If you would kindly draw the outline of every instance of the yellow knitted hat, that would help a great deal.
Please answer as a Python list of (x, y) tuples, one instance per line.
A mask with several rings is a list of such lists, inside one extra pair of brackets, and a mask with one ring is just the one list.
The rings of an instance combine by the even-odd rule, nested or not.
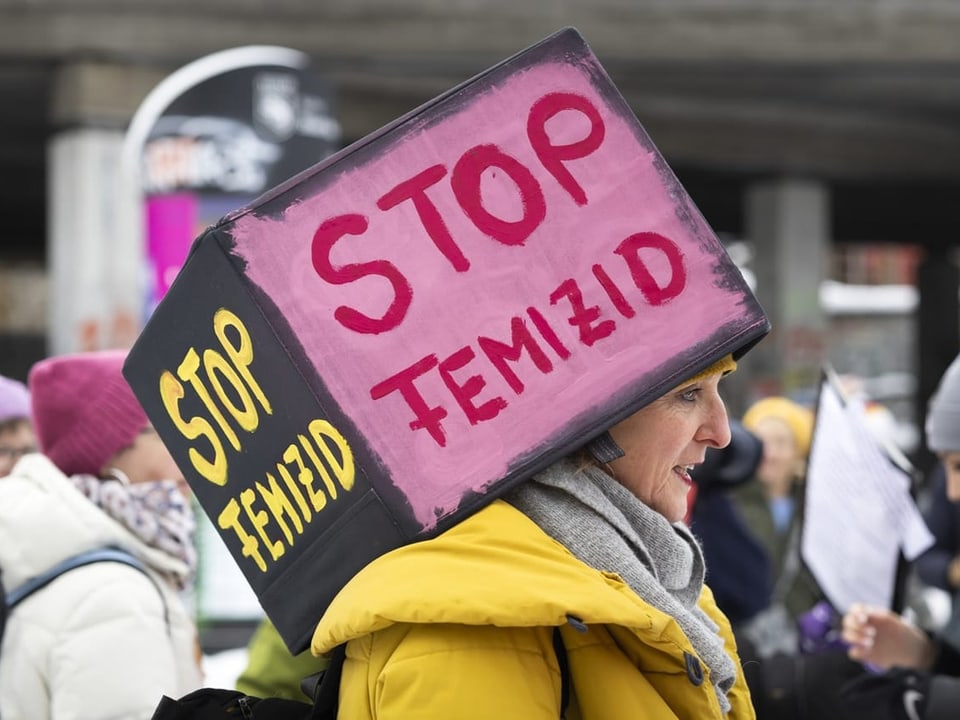
[(736, 370), (737, 364), (733, 358), (732, 354), (728, 354), (698, 373), (685, 380), (681, 385), (685, 385), (712, 374), (719, 372), (726, 375)]
[(793, 435), (799, 451), (802, 456), (806, 456), (809, 451), (812, 435), (814, 420), (814, 415), (809, 409), (784, 397), (774, 396), (762, 399), (751, 406), (742, 417), (742, 424), (749, 430), (754, 431), (759, 423), (763, 420), (771, 417), (778, 419), (789, 427)]

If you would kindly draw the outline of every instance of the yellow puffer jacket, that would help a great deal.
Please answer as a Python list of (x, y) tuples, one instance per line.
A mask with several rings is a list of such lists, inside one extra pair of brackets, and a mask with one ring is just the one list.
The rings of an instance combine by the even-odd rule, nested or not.
[[(565, 718), (591, 720), (638, 718), (653, 720), (726, 718), (751, 719), (755, 716), (742, 672), (728, 696), (733, 708), (724, 716), (704, 664), (700, 663), (676, 621), (642, 600), (617, 575), (596, 570), (581, 562), (516, 509), (501, 500), (494, 503), (435, 539), (406, 546), (374, 560), (338, 594), (315, 630), (312, 647), (315, 654), (326, 653), (339, 644), (349, 642), (340, 689), (340, 717), (350, 720), (434, 719), (532, 720), (560, 718), (561, 677), (552, 640), (553, 628), (560, 626), (569, 664), (570, 700)], [(720, 625), (731, 656), (737, 657), (729, 625), (706, 588), (698, 603)]]

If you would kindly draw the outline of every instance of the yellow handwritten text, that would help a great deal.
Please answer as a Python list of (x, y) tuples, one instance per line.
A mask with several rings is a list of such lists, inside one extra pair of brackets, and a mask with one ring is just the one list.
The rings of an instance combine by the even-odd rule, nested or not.
[(274, 463), (274, 471), (266, 471), (262, 478), (227, 502), (217, 517), (217, 524), (227, 537), (232, 532), (240, 543), (242, 556), (252, 560), (261, 572), (267, 572), (269, 562), (278, 561), (303, 533), (307, 525), (343, 492), (348, 492), (354, 487), (356, 467), (353, 454), (343, 435), (326, 420), (316, 419), (310, 422), (305, 433), (299, 433), (281, 454), (281, 459)]
[[(249, 332), (238, 316), (225, 308), (220, 308), (213, 316), (213, 328), (220, 349), (207, 348), (200, 351), (193, 347), (188, 348), (175, 372), (166, 369), (159, 378), (159, 391), (164, 407), (177, 430), (188, 440), (206, 440), (206, 453), (192, 445), (187, 451), (192, 465), (203, 478), (221, 487), (227, 483), (228, 466), (225, 443), (239, 452), (243, 446), (237, 430), (252, 434), (260, 424), (260, 413), (273, 414), (271, 404), (250, 370), (253, 359), (253, 346)], [(206, 414), (185, 418), (179, 406), (189, 390), (203, 404)]]

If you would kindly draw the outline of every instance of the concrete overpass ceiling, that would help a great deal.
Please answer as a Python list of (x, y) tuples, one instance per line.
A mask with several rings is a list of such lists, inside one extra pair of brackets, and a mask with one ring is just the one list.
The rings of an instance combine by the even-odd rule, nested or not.
[[(506, 0), (171, 0), (0, 0), (0, 213), (8, 219), (2, 251), (41, 254), (44, 240), (45, 143), (53, 130), (79, 122), (122, 123), (156, 82), (169, 72), (209, 52), (245, 44), (282, 44), (308, 52), (334, 84), (347, 137), (354, 140), (564, 25), (578, 26), (653, 138), (704, 209), (730, 203), (730, 190), (752, 177), (791, 174), (824, 177), (867, 204), (872, 186), (899, 198), (899, 188), (934, 188), (910, 196), (929, 200), (960, 181), (960, 4), (927, 0), (775, 0), (542, 0), (528, 3)], [(69, 69), (78, 63), (135, 70), (122, 84), (100, 87), (100, 107), (57, 107), (81, 79)], [(697, 198), (693, 185), (722, 199)], [(852, 235), (875, 235), (877, 230), (848, 229)], [(725, 223), (736, 224), (737, 214), (727, 210)]]
[(351, 51), (364, 55), (377, 54), (388, 48), (412, 55), (430, 51), (503, 55), (526, 45), (562, 25), (575, 25), (608, 56), (669, 59), (730, 57), (734, 58), (812, 60), (868, 60), (957, 59), (954, 25), (960, 18), (960, 9), (953, 3), (936, 0), (724, 0), (544, 0), (527, 3), (505, 0), (247, 0), (9, 0), (0, 3), (6, 21), (0, 35), (3, 46), (37, 52), (67, 53), (87, 49), (168, 57), (174, 37), (176, 46), (191, 54), (202, 53), (212, 47), (248, 43), (251, 36), (310, 49), (328, 48), (335, 54)]

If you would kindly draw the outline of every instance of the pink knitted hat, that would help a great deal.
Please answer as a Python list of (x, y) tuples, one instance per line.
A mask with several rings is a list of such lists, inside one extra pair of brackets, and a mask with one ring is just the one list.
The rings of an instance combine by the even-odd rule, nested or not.
[(30, 396), (27, 388), (22, 382), (0, 375), (0, 423), (20, 418), (30, 418)]
[(32, 400), (34, 427), (43, 453), (66, 475), (84, 474), (97, 475), (106, 462), (118, 451), (132, 444), (138, 434), (148, 423), (148, 419), (121, 372), (127, 350), (108, 350), (53, 357), (37, 362), (29, 372), (28, 382)]

